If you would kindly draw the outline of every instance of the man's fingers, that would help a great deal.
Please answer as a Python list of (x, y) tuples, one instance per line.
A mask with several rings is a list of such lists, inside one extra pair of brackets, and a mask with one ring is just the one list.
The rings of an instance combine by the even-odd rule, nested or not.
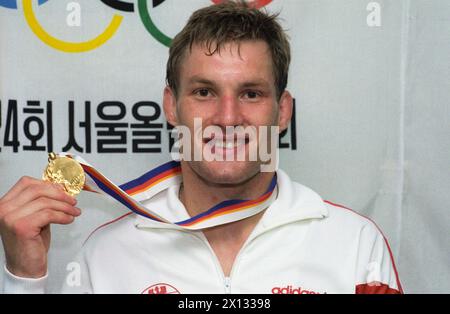
[(44, 209), (10, 223), (9, 229), (19, 238), (31, 238), (36, 236), (40, 234), (42, 229), (50, 224), (62, 224), (64, 225), (72, 223), (76, 217), (67, 214), (63, 212), (49, 209)]
[(45, 197), (39, 197), (39, 198), (23, 206), (19, 209), (13, 210), (7, 214), (9, 220), (17, 220), (27, 216), (29, 216), (39, 211), (49, 209), (56, 211), (59, 211), (72, 216), (78, 216), (81, 214), (81, 210), (65, 202), (60, 201), (52, 199)]
[(49, 209), (45, 209), (37, 212), (29, 216), (29, 219), (33, 221), (33, 223), (34, 223), (41, 228), (46, 226), (50, 224), (69, 224), (73, 222), (75, 218), (74, 216), (58, 211), (53, 210)]
[(27, 187), (18, 195), (13, 199), (9, 200), (14, 203), (14, 207), (19, 208), (39, 198), (43, 197), (56, 200), (67, 203), (71, 205), (76, 205), (76, 200), (65, 192), (63, 188), (59, 185), (41, 181), (41, 184), (32, 184)]
[(32, 185), (38, 184), (42, 184), (44, 182), (41, 180), (39, 180), (35, 178), (27, 176), (23, 176), (17, 181), (15, 185), (13, 185), (9, 191), (2, 197), (2, 201), (6, 202), (15, 198), (23, 191), (27, 188)]

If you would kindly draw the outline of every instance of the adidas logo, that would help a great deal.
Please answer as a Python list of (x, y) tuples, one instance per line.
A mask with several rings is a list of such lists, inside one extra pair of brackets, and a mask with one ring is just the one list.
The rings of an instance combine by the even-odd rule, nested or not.
[(303, 289), (300, 287), (294, 288), (293, 286), (289, 285), (285, 287), (276, 287), (272, 288), (272, 294), (322, 294), (320, 293), (315, 291)]

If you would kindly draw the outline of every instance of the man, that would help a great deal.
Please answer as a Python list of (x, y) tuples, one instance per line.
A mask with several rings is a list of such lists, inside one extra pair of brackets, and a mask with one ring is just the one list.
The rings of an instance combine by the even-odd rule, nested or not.
[[(218, 157), (235, 157), (244, 150), (245, 160), (218, 158), (212, 160), (184, 158), (181, 162), (182, 184), (173, 186), (144, 201), (144, 205), (171, 221), (181, 221), (201, 215), (217, 204), (232, 199), (254, 200), (263, 195), (274, 180), (278, 183), (272, 192), (276, 199), (265, 208), (245, 218), (199, 230), (182, 229), (178, 226), (155, 221), (130, 213), (96, 230), (86, 243), (77, 260), (81, 268), (81, 283), (63, 288), (65, 292), (100, 293), (312, 293), (398, 293), (402, 291), (388, 245), (382, 234), (372, 222), (343, 207), (324, 201), (315, 192), (293, 181), (282, 170), (262, 171), (262, 167), (268, 161), (250, 159), (251, 148), (259, 148), (271, 141), (260, 137), (268, 125), (282, 131), (286, 129), (292, 114), (292, 97), (286, 89), (290, 54), (289, 43), (275, 16), (232, 2), (205, 8), (194, 12), (184, 29), (176, 36), (170, 49), (167, 67), (167, 85), (164, 91), (163, 104), (168, 123), (187, 128), (192, 136), (183, 145), (192, 145), (194, 151), (208, 146)], [(5, 277), (5, 292), (44, 292), (47, 271), (47, 253), (50, 242), (49, 224), (70, 224), (80, 213), (75, 201), (56, 186), (33, 178), (23, 177), (0, 201), (0, 228), (6, 256)], [(258, 136), (253, 138), (240, 132), (226, 133), (226, 127), (254, 127)], [(205, 134), (204, 129), (214, 127), (216, 131)], [(200, 129), (194, 123), (200, 117), (202, 125)]]

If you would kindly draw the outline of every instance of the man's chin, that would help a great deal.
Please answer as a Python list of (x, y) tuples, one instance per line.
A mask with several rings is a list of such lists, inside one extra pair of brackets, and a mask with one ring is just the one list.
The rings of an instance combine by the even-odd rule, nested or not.
[(208, 162), (202, 161), (204, 162), (195, 162), (191, 164), (193, 171), (205, 181), (213, 184), (238, 185), (247, 181), (256, 175), (260, 172), (260, 166), (258, 162), (222, 161), (214, 161)]

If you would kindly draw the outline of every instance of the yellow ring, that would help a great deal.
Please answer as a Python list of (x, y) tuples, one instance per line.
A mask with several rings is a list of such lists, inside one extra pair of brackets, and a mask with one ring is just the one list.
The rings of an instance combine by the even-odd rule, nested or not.
[(23, 0), (23, 8), (25, 17), (28, 24), (37, 37), (50, 46), (58, 50), (66, 52), (83, 52), (95, 49), (96, 48), (103, 44), (113, 36), (122, 22), (123, 16), (115, 15), (110, 23), (103, 33), (90, 40), (82, 42), (68, 42), (55, 38), (45, 31), (36, 18), (32, 8), (32, 0)]

